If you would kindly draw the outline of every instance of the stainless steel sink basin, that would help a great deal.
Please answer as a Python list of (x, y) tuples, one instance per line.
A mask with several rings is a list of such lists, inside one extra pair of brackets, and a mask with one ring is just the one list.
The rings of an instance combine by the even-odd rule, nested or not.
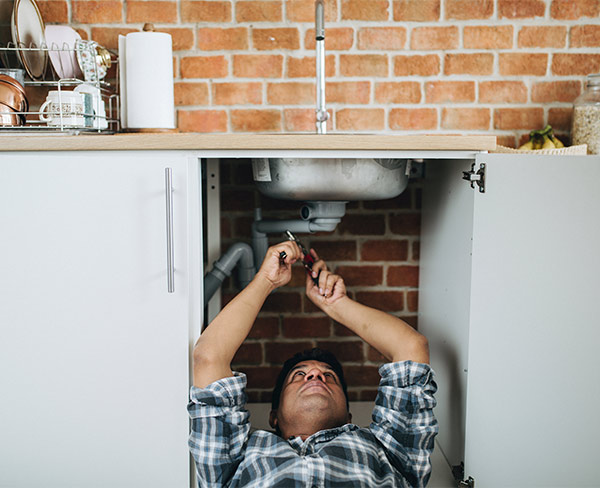
[(347, 158), (337, 159), (315, 158), (262, 158), (252, 160), (254, 180), (260, 192), (267, 196), (278, 199), (308, 201), (339, 201), (378, 200), (396, 197), (405, 190), (409, 179), (406, 173), (407, 159), (357, 159)]

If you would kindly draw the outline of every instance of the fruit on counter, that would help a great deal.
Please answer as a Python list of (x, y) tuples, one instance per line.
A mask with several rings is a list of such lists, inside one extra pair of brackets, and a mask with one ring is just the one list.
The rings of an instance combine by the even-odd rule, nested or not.
[(561, 148), (565, 145), (554, 135), (552, 126), (548, 125), (543, 129), (530, 132), (530, 140), (519, 147), (518, 150), (529, 150), (548, 149)]

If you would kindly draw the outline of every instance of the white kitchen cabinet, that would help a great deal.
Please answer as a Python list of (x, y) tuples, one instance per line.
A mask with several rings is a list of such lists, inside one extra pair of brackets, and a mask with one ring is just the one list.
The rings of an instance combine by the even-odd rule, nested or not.
[(600, 327), (599, 310), (600, 288), (600, 157), (481, 154), (476, 157), (476, 170), (485, 162), (485, 193), (471, 187), (460, 176), (471, 168), (471, 160), (428, 161), (424, 187), (419, 316), (419, 328), (430, 340), (432, 361), (439, 383), (437, 415), (441, 427), (437, 442), (451, 466), (464, 462), (464, 474), (473, 478), (476, 486), (488, 488), (527, 487), (599, 487), (600, 473), (596, 447), (600, 432), (598, 377), (600, 373)]
[[(202, 311), (201, 205), (198, 157), (183, 151), (87, 152), (4, 153), (0, 154), (0, 366), (0, 487), (189, 487), (191, 474), (187, 444), (188, 430), (187, 405), (191, 342), (199, 334)], [(172, 168), (174, 291), (168, 293), (166, 194), (165, 168)]]

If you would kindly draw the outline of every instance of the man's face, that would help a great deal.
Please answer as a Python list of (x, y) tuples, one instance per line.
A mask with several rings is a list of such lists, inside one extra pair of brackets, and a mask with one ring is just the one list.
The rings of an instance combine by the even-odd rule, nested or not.
[(272, 426), (278, 425), (283, 434), (299, 435), (308, 429), (311, 430), (310, 425), (324, 424), (318, 430), (340, 426), (348, 422), (350, 418), (346, 404), (346, 400), (341, 383), (337, 375), (328, 364), (313, 360), (307, 360), (299, 363), (292, 368), (285, 379), (281, 394), (279, 407), (271, 419)]

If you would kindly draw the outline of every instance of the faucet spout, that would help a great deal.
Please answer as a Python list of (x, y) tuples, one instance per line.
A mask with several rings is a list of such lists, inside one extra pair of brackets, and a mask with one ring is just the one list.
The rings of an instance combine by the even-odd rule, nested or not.
[(316, 0), (315, 11), (315, 25), (316, 47), (316, 73), (317, 91), (316, 125), (318, 134), (326, 134), (326, 126), (329, 115), (326, 109), (325, 98), (325, 39), (324, 16), (324, 0)]

